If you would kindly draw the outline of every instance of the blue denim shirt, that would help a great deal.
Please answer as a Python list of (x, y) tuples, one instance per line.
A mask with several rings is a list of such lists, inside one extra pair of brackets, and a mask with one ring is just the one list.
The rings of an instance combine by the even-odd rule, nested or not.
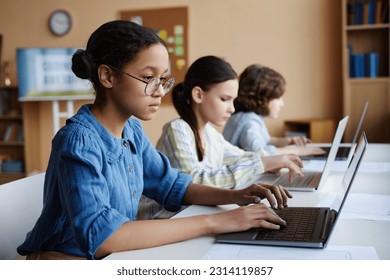
[(262, 150), (271, 155), (277, 154), (277, 150), (275, 146), (270, 144), (271, 137), (266, 126), (265, 122), (263, 117), (253, 112), (237, 112), (230, 117), (224, 128), (223, 133), (224, 138), (232, 144), (244, 150), (249, 151), (257, 152)]
[(43, 211), (32, 231), (28, 233), (24, 243), (18, 247), (18, 253), (22, 255), (39, 251), (57, 251), (93, 259), (96, 251), (107, 238), (126, 222), (136, 220), (139, 200), (142, 194), (154, 199), (165, 206), (168, 210), (175, 211), (179, 210), (187, 187), (192, 180), (190, 176), (171, 167), (167, 158), (153, 147), (143, 131), (139, 122), (131, 117), (125, 125), (122, 139), (114, 138), (94, 117), (90, 111), (91, 105), (84, 105), (75, 116), (67, 120), (66, 125), (57, 133), (52, 142), (52, 149), (48, 166), (45, 177)]

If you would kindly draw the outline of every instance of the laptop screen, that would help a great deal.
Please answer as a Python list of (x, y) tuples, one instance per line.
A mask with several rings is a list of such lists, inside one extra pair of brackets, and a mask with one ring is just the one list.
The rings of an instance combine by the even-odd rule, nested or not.
[(363, 108), (360, 119), (359, 120), (358, 124), (354, 137), (352, 141), (352, 144), (355, 144), (358, 138), (360, 130), (362, 126), (365, 115), (367, 111), (368, 105), (368, 101), (366, 101)]
[(357, 172), (355, 172), (358, 168), (363, 157), (363, 152), (364, 154), (367, 144), (367, 139), (365, 133), (363, 132), (360, 138), (354, 154), (351, 160), (343, 178), (341, 185), (338, 189), (339, 190), (336, 195), (336, 198), (331, 208), (339, 212), (345, 201), (347, 196), (347, 192), (349, 191)]
[(340, 145), (349, 117), (350, 116), (346, 116), (341, 120), (339, 122), (338, 127), (333, 140), (332, 145), (327, 158), (325, 164), (319, 185), (320, 186), (324, 183), (332, 169), (333, 165), (334, 162), (336, 157), (337, 151)]

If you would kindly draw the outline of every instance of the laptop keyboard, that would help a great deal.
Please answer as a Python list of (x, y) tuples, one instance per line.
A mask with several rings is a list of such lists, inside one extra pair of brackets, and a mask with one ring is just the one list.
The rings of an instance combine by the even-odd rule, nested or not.
[(254, 239), (259, 240), (283, 240), (288, 241), (292, 240), (297, 241), (310, 241), (320, 212), (320, 208), (286, 208), (282, 210), (274, 210), (278, 215), (287, 222), (287, 226), (275, 231), (271, 230), (260, 230)]
[(310, 183), (317, 174), (318, 173), (315, 173), (305, 172), (303, 177), (298, 177), (294, 179), (291, 183), (289, 182), (288, 173), (286, 173), (280, 176), (274, 183), (274, 184), (281, 185), (284, 187), (292, 187), (296, 186), (301, 187), (309, 187), (310, 185)]

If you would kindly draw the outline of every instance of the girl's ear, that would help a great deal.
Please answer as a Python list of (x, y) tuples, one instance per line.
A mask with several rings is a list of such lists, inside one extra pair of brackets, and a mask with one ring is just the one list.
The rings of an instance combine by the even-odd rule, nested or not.
[(108, 88), (112, 88), (113, 86), (113, 73), (111, 68), (106, 65), (103, 64), (98, 67), (98, 76), (99, 80), (103, 87)]
[(195, 103), (199, 104), (202, 103), (203, 99), (203, 95), (204, 93), (202, 89), (199, 87), (197, 86), (192, 89), (192, 99), (193, 99)]

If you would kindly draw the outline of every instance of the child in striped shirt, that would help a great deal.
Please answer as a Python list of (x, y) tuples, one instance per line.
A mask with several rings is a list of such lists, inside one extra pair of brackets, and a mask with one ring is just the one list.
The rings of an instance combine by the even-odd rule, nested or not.
[[(175, 86), (172, 93), (173, 103), (180, 117), (170, 122), (164, 126), (162, 134), (158, 141), (156, 148), (161, 151), (169, 158), (171, 165), (184, 171), (192, 176), (193, 182), (228, 189), (239, 189), (247, 187), (258, 182), (263, 173), (270, 171), (274, 172), (284, 168), (289, 168), (290, 178), (301, 174), (302, 163), (298, 155), (290, 154), (267, 156), (261, 152), (247, 152), (229, 143), (213, 126), (223, 126), (234, 111), (233, 101), (237, 97), (238, 89), (238, 79), (236, 73), (229, 63), (220, 58), (213, 56), (206, 56), (198, 59), (191, 65), (186, 74), (184, 81)], [(262, 187), (271, 190), (276, 187), (262, 184)], [(276, 185), (278, 191), (288, 193), (288, 191)], [(161, 212), (157, 216), (161, 217)]]

